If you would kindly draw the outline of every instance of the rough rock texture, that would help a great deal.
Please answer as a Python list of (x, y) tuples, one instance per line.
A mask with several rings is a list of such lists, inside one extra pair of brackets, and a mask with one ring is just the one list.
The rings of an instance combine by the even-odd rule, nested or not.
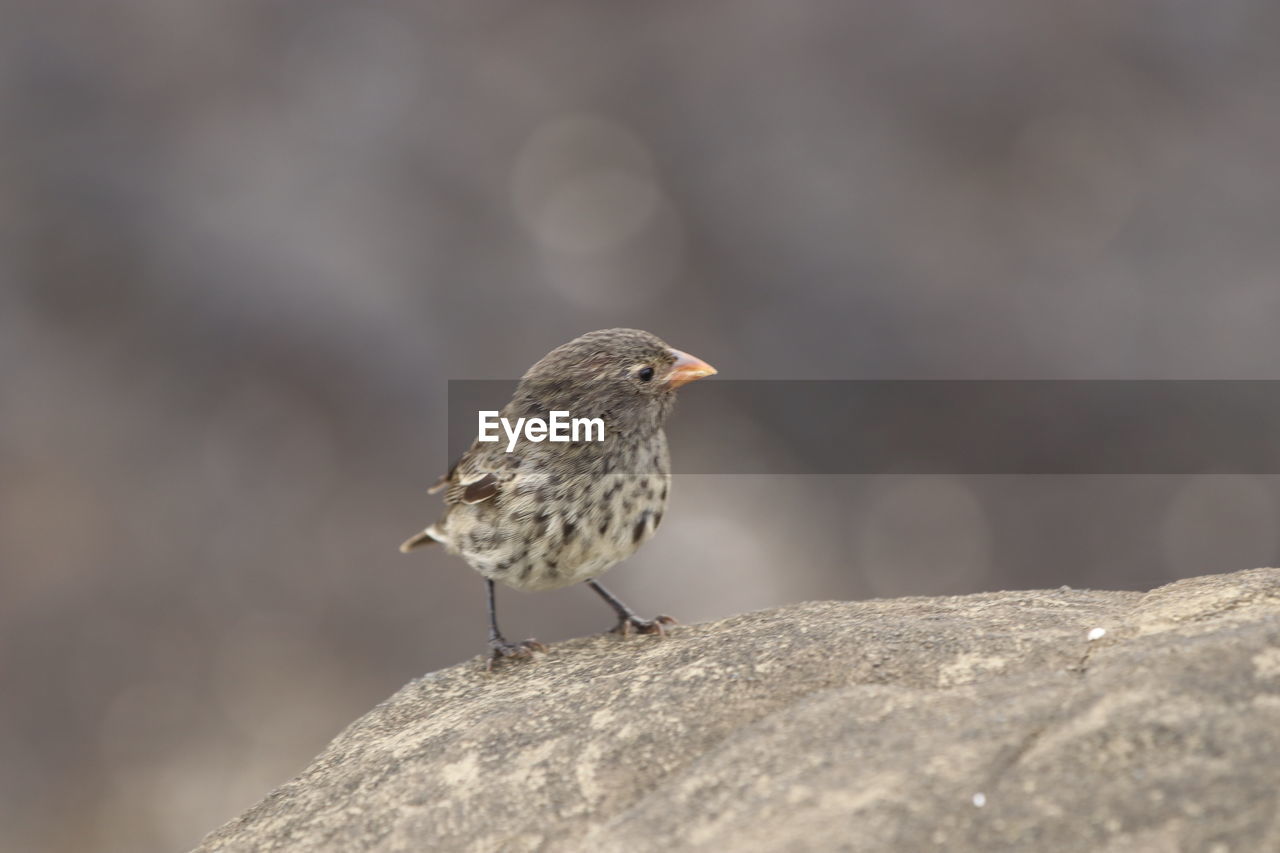
[(544, 656), (488, 674), (477, 659), (418, 679), (349, 727), (303, 773), (203, 841), (204, 851), (365, 850), (1102, 851), (1280, 851), (1280, 569), (1187, 579), (1146, 593), (1060, 590), (842, 603), (810, 603), (677, 629), (667, 639), (594, 637), (556, 645)]

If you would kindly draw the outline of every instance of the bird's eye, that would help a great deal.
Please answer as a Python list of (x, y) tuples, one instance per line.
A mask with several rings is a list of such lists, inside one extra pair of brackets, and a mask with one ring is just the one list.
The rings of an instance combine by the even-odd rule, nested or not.
[(654, 368), (646, 366), (639, 371), (637, 375), (640, 380), (644, 382), (650, 381), (654, 375)]

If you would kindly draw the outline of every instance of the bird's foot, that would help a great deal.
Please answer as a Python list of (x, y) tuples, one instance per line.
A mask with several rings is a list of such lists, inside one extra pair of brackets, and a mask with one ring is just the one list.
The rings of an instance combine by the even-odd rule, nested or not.
[(534, 638), (512, 643), (500, 638), (489, 641), (489, 646), (491, 651), (489, 660), (486, 669), (492, 671), (497, 663), (507, 658), (518, 658), (523, 659), (530, 658), (534, 651), (546, 652), (546, 646)]
[(632, 633), (666, 635), (666, 626), (677, 625), (678, 621), (674, 618), (666, 615), (659, 615), (650, 620), (643, 620), (635, 616), (622, 618), (619, 623), (610, 631), (625, 637)]

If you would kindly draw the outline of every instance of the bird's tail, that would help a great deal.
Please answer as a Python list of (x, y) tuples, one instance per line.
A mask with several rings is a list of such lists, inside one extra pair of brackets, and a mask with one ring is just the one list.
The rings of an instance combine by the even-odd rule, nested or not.
[(434, 524), (421, 532), (409, 538), (399, 546), (400, 553), (407, 553), (419, 547), (437, 542), (442, 541), (440, 532)]

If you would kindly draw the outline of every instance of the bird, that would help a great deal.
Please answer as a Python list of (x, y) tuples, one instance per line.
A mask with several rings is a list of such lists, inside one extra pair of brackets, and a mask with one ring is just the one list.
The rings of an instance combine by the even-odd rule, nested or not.
[(587, 333), (551, 350), (524, 374), (500, 416), (515, 424), (517, 418), (546, 418), (554, 411), (567, 412), (574, 418), (601, 418), (604, 435), (579, 434), (580, 441), (535, 441), (522, 432), (508, 451), (508, 441), (476, 441), (428, 493), (444, 491), (444, 516), (400, 545), (401, 553), (435, 543), (463, 559), (485, 579), (488, 609), (488, 669), (507, 658), (527, 658), (546, 647), (535, 639), (509, 643), (497, 625), (495, 583), (525, 591), (543, 591), (584, 582), (612, 608), (618, 619), (614, 633), (661, 633), (676, 620), (666, 615), (644, 620), (598, 582), (598, 576), (630, 556), (653, 535), (663, 519), (671, 484), (670, 460), (663, 426), (673, 408), (677, 388), (718, 372), (703, 360), (671, 347), (650, 332), (615, 327)]

